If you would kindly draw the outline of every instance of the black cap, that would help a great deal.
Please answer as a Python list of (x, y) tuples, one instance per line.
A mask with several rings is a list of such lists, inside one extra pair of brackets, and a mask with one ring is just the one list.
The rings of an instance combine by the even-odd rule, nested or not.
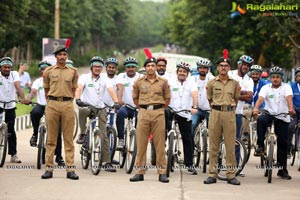
[(144, 63), (144, 68), (148, 63), (152, 63), (151, 62), (157, 63), (157, 60), (153, 57), (151, 58), (147, 58)]
[(227, 62), (230, 66), (231, 64), (231, 60), (229, 58), (225, 59), (224, 57), (221, 57), (217, 59), (216, 64), (218, 64), (222, 62)]
[(68, 47), (67, 49), (65, 45), (58, 45), (52, 53), (56, 55), (58, 53), (63, 51), (68, 52)]

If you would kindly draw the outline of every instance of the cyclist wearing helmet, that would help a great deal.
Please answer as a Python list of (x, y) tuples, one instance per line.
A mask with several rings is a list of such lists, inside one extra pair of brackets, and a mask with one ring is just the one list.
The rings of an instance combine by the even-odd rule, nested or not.
[[(295, 113), (293, 105), (293, 92), (291, 88), (288, 84), (282, 82), (283, 78), (283, 71), (280, 67), (276, 66), (270, 69), (270, 77), (271, 83), (266, 84), (262, 87), (257, 101), (253, 110), (253, 114), (256, 115), (259, 113), (259, 108), (262, 103), (265, 102), (265, 110), (271, 114), (275, 115), (282, 113), (289, 113), (292, 117)], [(276, 118), (275, 129), (277, 137), (277, 166), (279, 170), (277, 176), (287, 180), (291, 179), (291, 177), (288, 173), (287, 168), (287, 154), (288, 134), (286, 134), (290, 121), (290, 115), (279, 115), (274, 118)], [(263, 114), (258, 117), (257, 122), (257, 137), (258, 135), (257, 143), (258, 147), (256, 150), (256, 155), (260, 155), (263, 151), (264, 146), (265, 134), (268, 126), (271, 122), (274, 117), (263, 113)]]
[(157, 74), (161, 77), (166, 78), (164, 79), (170, 80), (175, 78), (174, 75), (167, 72), (166, 71), (167, 66), (167, 62), (166, 58), (162, 57), (159, 57), (155, 60), (157, 60)]
[[(194, 81), (187, 77), (192, 69), (188, 63), (181, 62), (177, 64), (177, 78), (170, 81), (171, 98), (169, 106), (175, 111), (185, 110), (186, 109), (191, 110), (191, 113), (185, 113), (185, 112), (178, 113), (175, 117), (178, 123), (180, 131), (182, 138), (184, 154), (184, 164), (188, 169), (188, 173), (195, 175), (198, 173), (193, 165), (193, 143), (191, 135), (192, 122), (191, 119), (191, 114), (195, 114), (198, 110), (198, 96), (197, 87)], [(166, 113), (168, 121), (167, 126), (168, 132), (171, 128), (171, 122), (173, 118), (173, 113), (169, 110), (167, 110)]]
[(227, 179), (228, 177), (227, 183), (234, 185), (240, 185), (240, 181), (235, 178), (236, 161), (235, 159), (234, 148), (235, 150), (236, 126), (235, 127), (236, 116), (234, 110), (240, 95), (240, 87), (238, 82), (228, 75), (229, 69), (230, 71), (231, 61), (227, 56), (227, 51), (223, 51), (224, 56), (219, 58), (216, 62), (219, 75), (215, 78), (211, 80), (207, 83), (207, 97), (211, 107), (210, 118), (208, 127), (209, 131), (209, 171), (208, 178), (204, 180), (204, 184), (213, 184), (217, 182), (217, 168), (216, 168), (218, 160), (219, 146), (223, 136), (225, 143), (226, 155)]
[(292, 120), (289, 125), (289, 131), (288, 148), (288, 155), (290, 158), (291, 152), (291, 146), (293, 135), (293, 131), (296, 124), (298, 120), (299, 118), (300, 120), (300, 67), (299, 67), (295, 69), (295, 81), (291, 86), (293, 93), (293, 105), (296, 112), (296, 114)]
[(78, 87), (75, 93), (76, 103), (79, 107), (79, 122), (81, 133), (78, 138), (77, 143), (79, 144), (83, 144), (86, 136), (85, 132), (86, 126), (86, 119), (93, 110), (89, 107), (83, 105), (90, 105), (99, 109), (97, 113), (98, 119), (98, 126), (100, 130), (104, 137), (103, 152), (103, 159), (105, 171), (116, 172), (116, 169), (112, 166), (111, 161), (109, 149), (109, 143), (106, 131), (107, 113), (105, 109), (104, 98), (104, 94), (107, 89), (116, 103), (117, 101), (117, 97), (115, 93), (112, 85), (110, 81), (107, 81), (107, 77), (104, 76), (101, 72), (104, 66), (104, 60), (98, 56), (94, 56), (90, 61), (91, 72), (80, 76), (78, 82)]
[(132, 117), (136, 114), (136, 106), (133, 101), (132, 95), (133, 89), (133, 85), (136, 80), (142, 76), (141, 74), (135, 72), (137, 71), (138, 65), (136, 58), (131, 57), (127, 57), (124, 62), (125, 71), (124, 73), (120, 73), (117, 78), (117, 90), (118, 100), (120, 105), (126, 105), (124, 106), (123, 106), (117, 111), (116, 122), (117, 129), (118, 135), (119, 140), (117, 146), (118, 150), (123, 148), (125, 143), (124, 140), (124, 126), (125, 118)]
[(72, 60), (67, 59), (66, 62), (66, 66), (70, 67), (74, 67), (74, 64)]
[[(41, 77), (35, 80), (32, 85), (32, 89), (27, 99), (31, 102), (34, 97), (37, 96), (37, 103), (34, 107), (30, 113), (30, 116), (33, 128), (33, 134), (30, 140), (30, 146), (35, 147), (36, 147), (37, 143), (38, 133), (38, 128), (40, 123), (40, 119), (41, 119), (44, 113), (46, 104), (47, 103), (43, 86), (43, 78), (41, 75)], [(59, 129), (57, 141), (57, 145), (55, 151), (56, 159), (55, 157), (55, 162), (60, 166), (64, 166), (65, 164), (63, 158), (61, 154), (62, 145), (61, 134), (61, 127), (60, 125)], [(46, 61), (42, 61), (38, 64), (38, 68), (41, 74), (42, 75), (45, 68), (46, 68), (52, 65), (48, 62)]]
[[(13, 60), (9, 57), (4, 57), (0, 59), (0, 101), (5, 102), (16, 100), (15, 94), (17, 93), (20, 98), (20, 102), (27, 104), (29, 101), (25, 101), (23, 92), (20, 85), (20, 78), (18, 72), (14, 71), (11, 71), (13, 66)], [(8, 137), (8, 154), (11, 155), (11, 163), (21, 163), (21, 161), (17, 155), (17, 142), (16, 133), (14, 128), (16, 115), (15, 108), (16, 110), (16, 102), (11, 102), (13, 103), (6, 104), (4, 108), (4, 103), (0, 103), (0, 113), (3, 109), (7, 109), (6, 110), (5, 122), (7, 123), (8, 127), (8, 133), (10, 133), (10, 137)]]
[[(104, 74), (110, 82), (112, 84), (115, 94), (117, 94), (117, 85), (116, 83), (117, 79), (117, 75), (116, 75), (118, 64), (118, 60), (115, 58), (109, 58), (105, 61), (106, 73), (107, 74)], [(104, 97), (103, 96), (104, 103), (105, 103), (110, 106), (114, 106), (115, 103), (111, 97), (108, 90), (105, 90)], [(114, 122), (114, 111), (111, 111), (110, 116), (110, 125), (113, 126)]]
[(210, 73), (209, 72), (209, 68), (211, 65), (211, 61), (206, 58), (202, 58), (196, 62), (197, 68), (197, 70), (199, 74), (199, 76), (190, 77), (195, 81), (198, 89), (198, 112), (194, 115), (192, 115), (192, 138), (194, 138), (194, 132), (196, 128), (200, 122), (203, 118), (207, 118), (208, 120), (209, 115), (208, 110), (210, 110), (210, 106), (208, 100), (207, 101), (206, 89), (206, 85), (208, 81), (214, 78), (214, 76)]

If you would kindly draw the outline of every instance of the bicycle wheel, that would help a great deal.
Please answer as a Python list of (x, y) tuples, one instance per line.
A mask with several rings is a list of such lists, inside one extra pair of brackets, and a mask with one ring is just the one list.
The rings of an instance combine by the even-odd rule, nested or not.
[(78, 120), (78, 116), (76, 112), (74, 111), (75, 120), (74, 118), (75, 122), (73, 136), (73, 140), (76, 138), (78, 130), (78, 125), (79, 121)]
[(81, 162), (83, 169), (87, 169), (89, 164), (89, 162), (91, 155), (88, 151), (89, 141), (89, 134), (87, 134), (85, 138), (85, 140), (83, 144), (82, 143), (80, 152), (81, 156)]
[(293, 166), (294, 164), (296, 155), (297, 147), (296, 148), (297, 140), (296, 142), (297, 138), (295, 137), (296, 133), (293, 134), (293, 135), (291, 147), (290, 147), (291, 149), (290, 154), (291, 152), (290, 165)]
[(2, 123), (2, 125), (0, 131), (0, 167), (4, 167), (3, 166), (5, 162), (7, 150), (7, 146), (8, 144), (7, 139), (8, 141), (7, 135), (8, 137), (7, 127), (6, 123)]
[(111, 158), (111, 160), (113, 160), (115, 153), (116, 148), (117, 136), (116, 131), (113, 127), (109, 126), (107, 126), (107, 135), (109, 142), (109, 150)]
[(270, 139), (268, 153), (267, 160), (267, 164), (269, 164), (265, 167), (267, 167), (268, 183), (271, 183), (272, 179), (272, 172), (274, 161), (273, 157), (274, 153), (274, 143), (275, 145), (274, 137), (271, 137)]
[(246, 163), (247, 163), (250, 157), (252, 145), (251, 143), (250, 134), (248, 133), (243, 133), (242, 136), (243, 134), (242, 138), (243, 138), (242, 142), (243, 142), (245, 146), (247, 151), (246, 153), (246, 157), (245, 159)]
[(127, 131), (125, 128), (124, 133), (125, 146), (121, 149), (119, 149), (119, 160), (120, 168), (123, 168), (125, 164), (127, 152), (127, 146), (126, 148), (127, 140)]
[(45, 153), (46, 137), (46, 128), (44, 124), (42, 124), (41, 126), (40, 124), (39, 131), (39, 135), (38, 146), (37, 163), (37, 169), (41, 169), (41, 167), (45, 162)]
[(91, 168), (92, 174), (97, 175), (100, 173), (102, 165), (102, 149), (103, 143), (101, 134), (99, 129), (97, 128), (95, 128), (93, 132), (92, 150), (91, 155)]
[(155, 147), (153, 141), (151, 141), (151, 163), (152, 165), (156, 165), (156, 152)]
[[(218, 178), (221, 180), (227, 180), (226, 171), (227, 171), (226, 160), (226, 150), (225, 145), (223, 140), (220, 145), (219, 151), (218, 164), (217, 169), (218, 167)], [(235, 176), (238, 176), (243, 169), (246, 163), (246, 159), (247, 151), (245, 146), (243, 142), (238, 138), (236, 138), (236, 141), (235, 148), (239, 148), (239, 158), (238, 162), (236, 166)]]
[(175, 140), (174, 135), (174, 131), (171, 131), (169, 134), (168, 142), (167, 157), (167, 165), (166, 176), (169, 177), (170, 173), (171, 169), (172, 171), (173, 160), (173, 156), (174, 140)]
[(137, 150), (136, 137), (136, 130), (131, 130), (131, 131), (128, 138), (127, 146), (126, 165), (125, 167), (126, 173), (130, 174), (132, 172), (135, 162)]
[(208, 131), (206, 128), (204, 131), (203, 129), (202, 136), (202, 146), (203, 152), (202, 150), (203, 154), (203, 164), (202, 162), (203, 173), (206, 173), (207, 165), (208, 149)]
[(297, 139), (298, 139), (296, 147), (297, 157), (297, 167), (299, 172), (300, 170), (300, 141), (299, 132), (297, 135)]
[(195, 167), (199, 167), (201, 154), (201, 139), (200, 128), (198, 128), (195, 130), (194, 141), (194, 145), (193, 162)]

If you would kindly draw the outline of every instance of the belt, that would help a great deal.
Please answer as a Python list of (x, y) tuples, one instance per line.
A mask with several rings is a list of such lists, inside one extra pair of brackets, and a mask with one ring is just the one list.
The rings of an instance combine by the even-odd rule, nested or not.
[(50, 100), (61, 101), (70, 101), (74, 99), (70, 97), (60, 97), (48, 96), (49, 101)]
[(231, 106), (220, 106), (214, 105), (213, 104), (212, 109), (220, 111), (234, 111), (235, 109), (235, 107)]
[(148, 110), (156, 110), (161, 108), (164, 106), (161, 104), (157, 105), (140, 105), (140, 109), (141, 108)]

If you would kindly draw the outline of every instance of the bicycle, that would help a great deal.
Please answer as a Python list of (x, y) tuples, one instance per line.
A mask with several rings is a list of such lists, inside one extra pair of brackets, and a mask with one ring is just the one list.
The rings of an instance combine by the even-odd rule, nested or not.
[[(217, 165), (218, 173), (218, 178), (221, 180), (227, 180), (226, 171), (227, 171), (226, 160), (226, 152), (224, 140), (222, 140), (220, 144), (218, 158), (218, 167)], [(244, 167), (246, 163), (247, 150), (243, 142), (238, 138), (236, 138), (235, 141), (235, 149), (239, 148), (239, 159), (236, 166), (235, 176), (237, 176), (240, 174)]]
[(268, 183), (271, 183), (272, 179), (272, 171), (274, 166), (276, 166), (276, 165), (275, 161), (277, 157), (276, 154), (278, 152), (274, 151), (275, 147), (277, 144), (277, 137), (275, 133), (275, 122), (276, 116), (283, 115), (286, 117), (286, 115), (290, 115), (287, 113), (283, 113), (275, 114), (275, 115), (268, 112), (269, 111), (264, 110), (263, 113), (268, 115), (272, 116), (272, 121), (270, 125), (268, 125), (267, 130), (265, 134), (264, 146), (264, 150), (262, 154), (261, 152), (260, 159), (260, 163), (261, 167), (264, 167), (264, 176), (267, 177), (268, 177)]
[[(126, 173), (130, 174), (132, 172), (135, 162), (137, 152), (136, 133), (135, 122), (136, 124), (136, 113), (134, 116), (127, 119), (127, 122), (125, 126), (124, 133), (125, 146), (121, 149), (117, 149), (118, 152), (119, 150), (119, 158), (120, 168), (123, 168), (125, 164), (125, 169)], [(131, 109), (137, 109), (127, 104), (125, 106), (129, 107)]]
[(93, 174), (97, 175), (99, 174), (102, 166), (102, 156), (103, 138), (101, 135), (100, 129), (98, 127), (98, 119), (97, 114), (100, 109), (96, 108), (93, 106), (86, 104), (85, 105), (80, 107), (86, 107), (90, 108), (91, 111), (89, 115), (87, 120), (85, 133), (86, 133), (85, 137), (85, 141), (81, 146), (80, 150), (81, 158), (81, 162), (83, 169), (87, 169), (90, 161), (92, 175)]
[(0, 167), (4, 167), (3, 166), (5, 162), (7, 152), (8, 140), (8, 129), (7, 125), (5, 121), (6, 110), (5, 108), (6, 104), (12, 103), (13, 102), (17, 102), (14, 100), (6, 102), (4, 102), (0, 101), (0, 103), (3, 103), (3, 108), (0, 108)]
[[(199, 166), (200, 163), (201, 153), (203, 154), (202, 165), (202, 169), (203, 173), (206, 173), (206, 166), (208, 163), (208, 156), (209, 152), (208, 145), (208, 119), (205, 117), (204, 117), (201, 122), (202, 123), (199, 123), (195, 130), (194, 139), (194, 152), (193, 157), (194, 165), (195, 167)], [(211, 110), (204, 110), (205, 112), (209, 112)]]
[(293, 166), (295, 162), (296, 158), (297, 160), (297, 168), (299, 172), (300, 170), (300, 119), (298, 119), (297, 123), (293, 131), (293, 135), (291, 148), (291, 152), (290, 165)]
[(179, 165), (183, 165), (183, 159), (180, 159), (181, 154), (180, 139), (180, 132), (177, 120), (175, 119), (176, 114), (183, 112), (190, 112), (190, 110), (184, 110), (174, 111), (172, 108), (168, 107), (168, 108), (172, 113), (173, 114), (171, 126), (170, 132), (169, 130), (167, 134), (166, 146), (167, 164), (166, 176), (169, 177), (170, 173), (174, 171), (175, 163), (178, 163)]
[(38, 150), (37, 159), (37, 169), (41, 169), (41, 165), (44, 164), (45, 164), (46, 145), (47, 141), (47, 131), (45, 119), (45, 114), (44, 114), (40, 121), (40, 124), (38, 128), (38, 142), (37, 146)]
[(79, 121), (78, 116), (75, 110), (74, 111), (75, 120), (74, 118), (75, 122), (75, 123), (73, 135), (73, 141), (76, 137), (78, 132)]
[(107, 108), (108, 117), (106, 127), (107, 131), (107, 135), (109, 142), (109, 150), (111, 158), (111, 160), (113, 160), (115, 153), (116, 149), (117, 135), (116, 130), (113, 125), (110, 124), (110, 116), (111, 118), (110, 114), (112, 110), (113, 111), (114, 110), (113, 106), (110, 106), (106, 104), (105, 105), (108, 109)]

